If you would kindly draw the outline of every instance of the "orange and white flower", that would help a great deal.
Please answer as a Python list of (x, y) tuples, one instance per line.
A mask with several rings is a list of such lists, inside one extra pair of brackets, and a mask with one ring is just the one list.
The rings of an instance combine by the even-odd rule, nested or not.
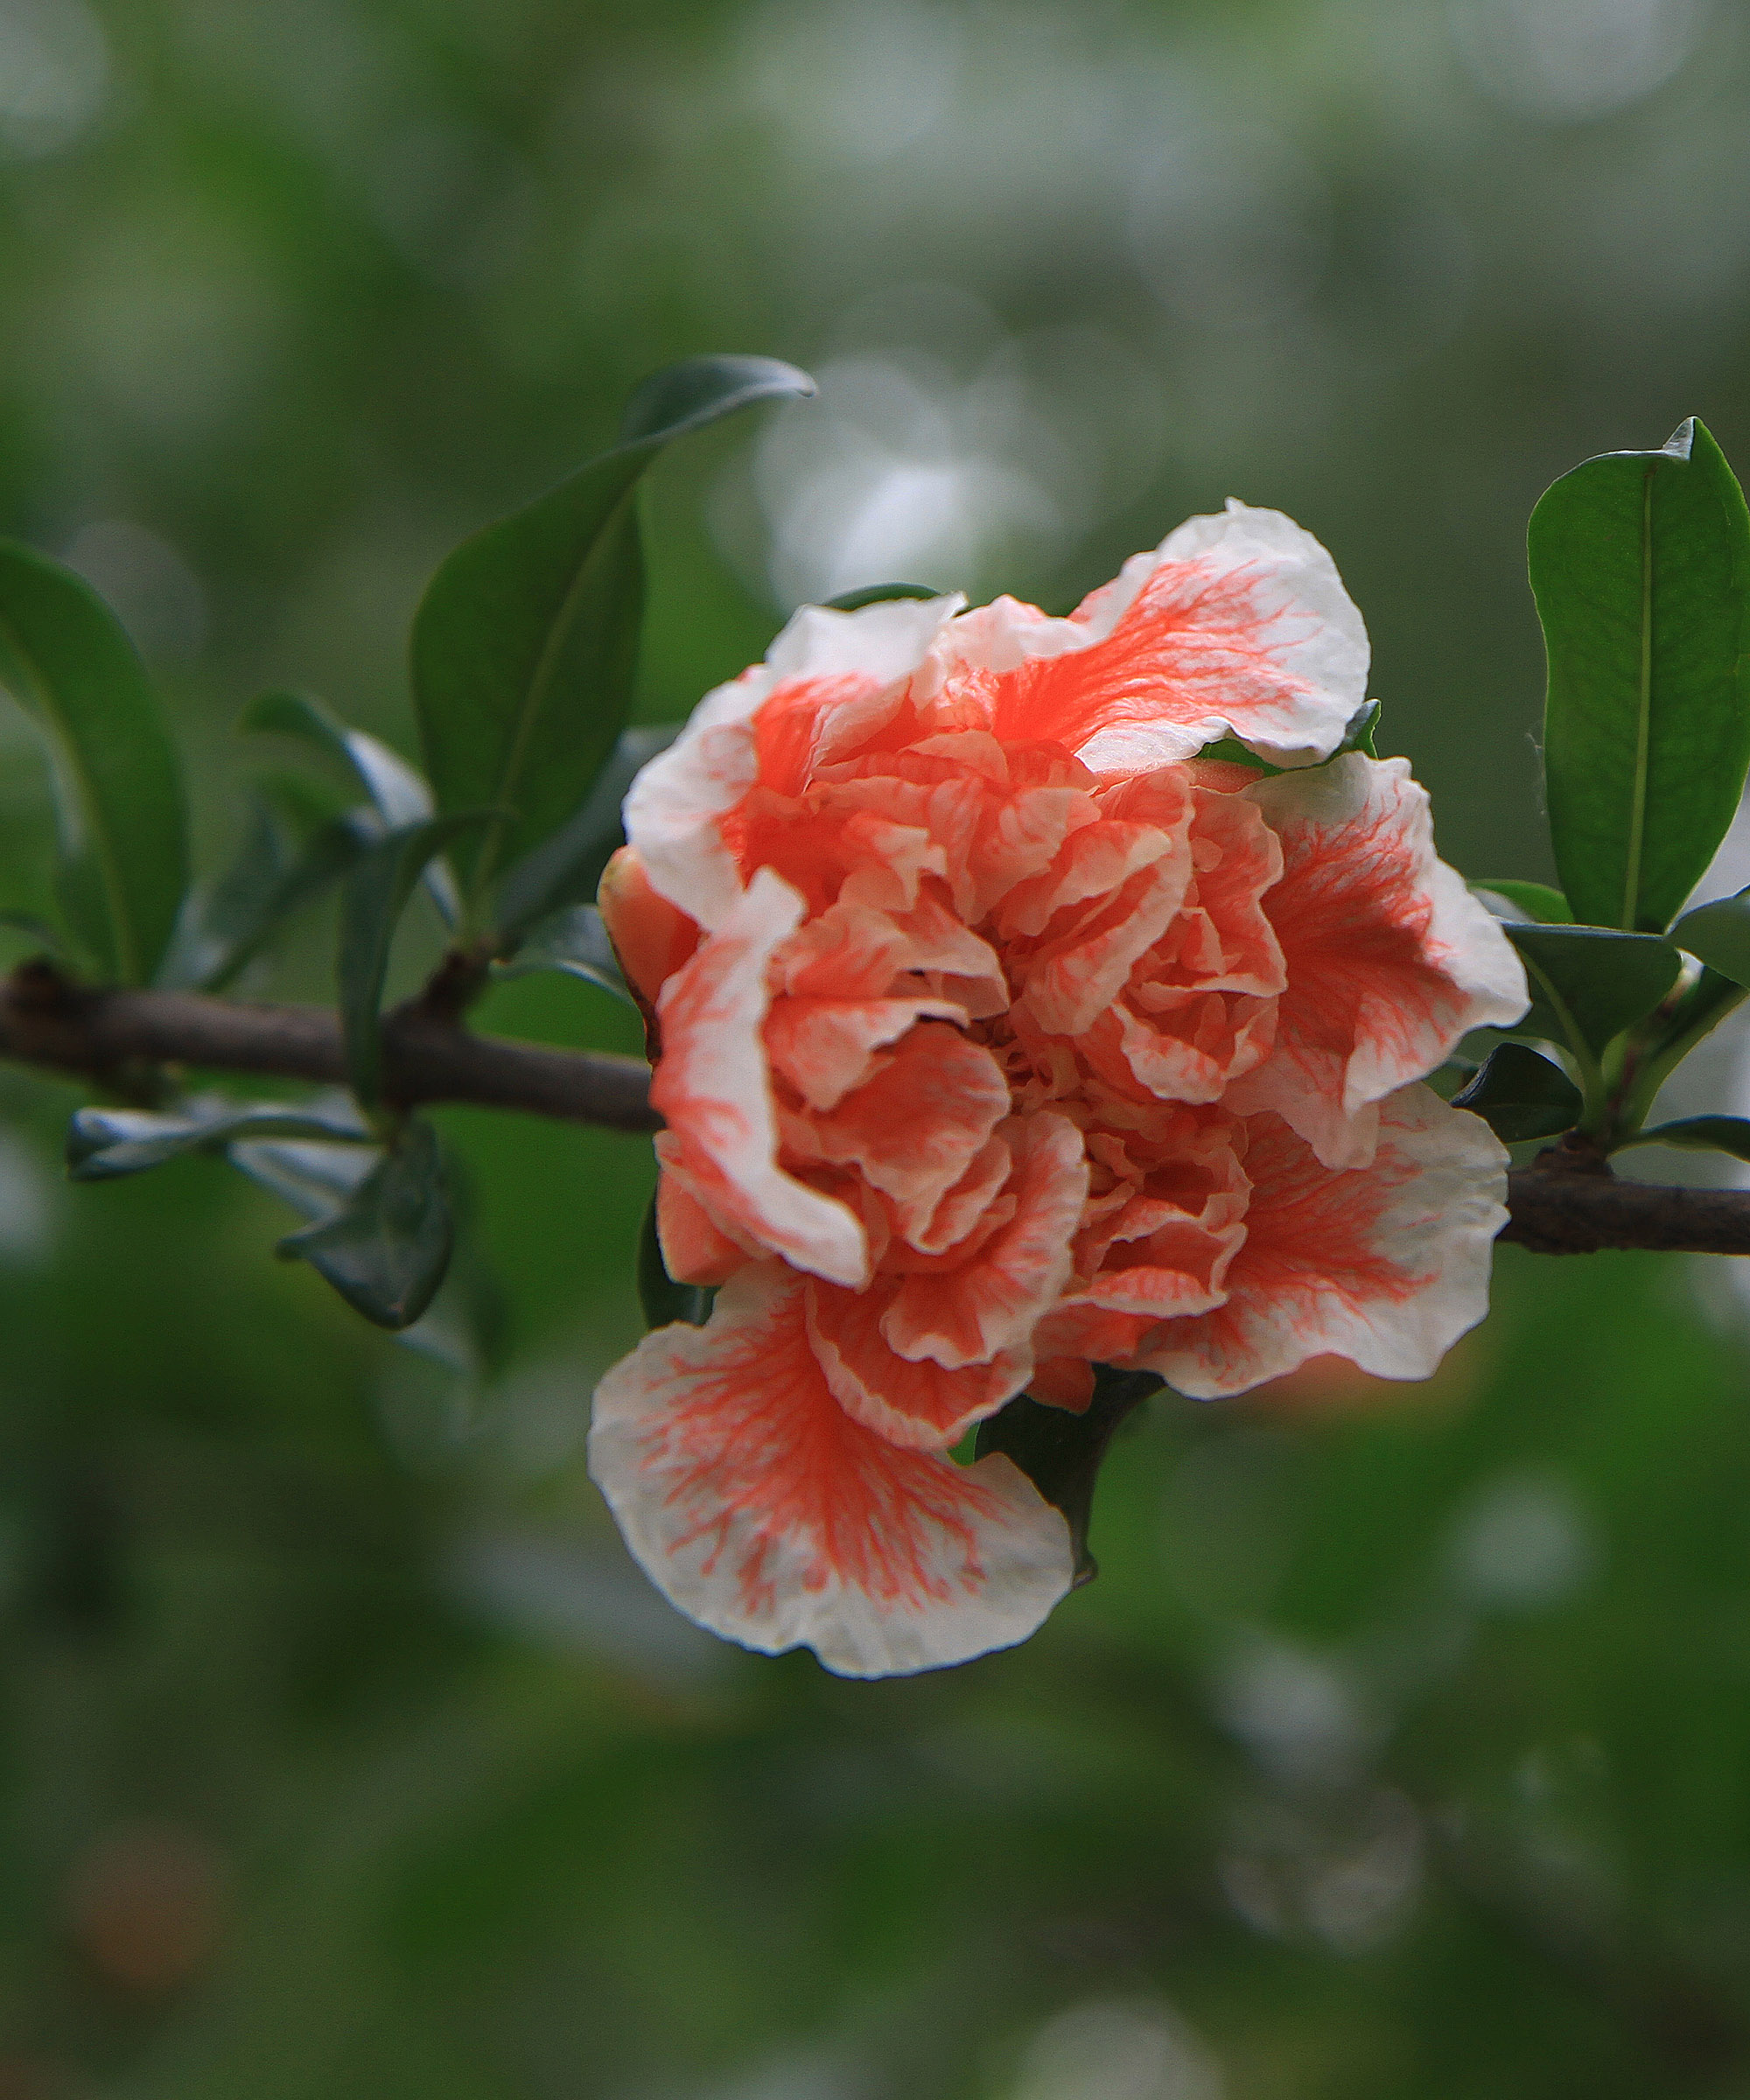
[[(798, 612), (763, 663), (706, 697), (680, 739), (639, 776), (601, 904), (624, 966), (651, 1013), (663, 1255), (676, 1278), (722, 1287), (708, 1325), (659, 1329), (599, 1385), (591, 1463), (635, 1555), (680, 1607), (727, 1636), (769, 1652), (807, 1642), (836, 1671), (868, 1676), (947, 1664), (1026, 1637), (1071, 1585), (1067, 1526), (1006, 1458), (956, 1465), (951, 1447), (1016, 1395), (1085, 1408), (1096, 1362), (1154, 1371), (1187, 1395), (1230, 1395), (1330, 1352), (1389, 1377), (1421, 1378), (1485, 1310), (1491, 1241), (1503, 1220), (1505, 1154), (1484, 1124), (1417, 1085), (1468, 1028), (1517, 1019), (1527, 997), (1515, 952), (1433, 850), (1427, 800), (1403, 762), (1337, 752), (1365, 696), (1366, 633), (1323, 548), (1284, 516), (1236, 505), (1187, 524), (1062, 620), (1007, 598), (968, 612), (956, 598)], [(1283, 772), (1199, 758), (1227, 736)]]

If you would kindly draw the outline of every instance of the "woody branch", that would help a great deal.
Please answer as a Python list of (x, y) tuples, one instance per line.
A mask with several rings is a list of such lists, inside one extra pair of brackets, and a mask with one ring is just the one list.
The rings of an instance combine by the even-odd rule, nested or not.
[[(334, 1012), (314, 1005), (254, 1004), (173, 991), (81, 989), (41, 963), (30, 963), (0, 981), (0, 1059), (72, 1075), (127, 1092), (144, 1076), (170, 1066), (343, 1085), (346, 1063)], [(386, 1098), (404, 1107), (451, 1103), (492, 1107), (634, 1132), (653, 1132), (662, 1125), (648, 1100), (649, 1068), (640, 1060), (598, 1053), (567, 1052), (478, 1034), (415, 1001), (388, 1016), (384, 1025)], [(1618, 1180), (1601, 1160), (1556, 1148), (1509, 1176), (1509, 1222), (1500, 1237), (1539, 1252), (1564, 1255), (1620, 1249), (1750, 1255), (1750, 1193), (1663, 1186)]]

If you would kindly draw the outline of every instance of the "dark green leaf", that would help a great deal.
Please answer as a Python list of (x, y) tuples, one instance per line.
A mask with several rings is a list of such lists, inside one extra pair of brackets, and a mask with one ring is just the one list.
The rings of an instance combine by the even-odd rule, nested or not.
[(1376, 698), (1365, 702), (1348, 724), (1344, 737), (1334, 757), (1352, 751), (1358, 751), (1377, 760), (1376, 737), (1382, 710), (1381, 704)]
[(302, 1139), (352, 1144), (370, 1144), (371, 1135), (347, 1103), (325, 1109), (274, 1104), (239, 1105), (220, 1097), (186, 1102), (176, 1113), (158, 1113), (89, 1107), (75, 1111), (69, 1127), (65, 1156), (71, 1178), (80, 1182), (130, 1176), (192, 1152), (217, 1152), (238, 1140)]
[(1750, 889), (1703, 906), (1680, 917), (1670, 932), (1673, 942), (1740, 986), (1750, 986)]
[(60, 896), (71, 926), (105, 976), (130, 984), (148, 984), (172, 935), (186, 882), (186, 849), (182, 786), (177, 760), (148, 672), (118, 622), (88, 584), (60, 565), (17, 543), (0, 542), (0, 680), (42, 731), (50, 753), (62, 841)]
[(1469, 885), (1474, 891), (1501, 899), (1514, 909), (1507, 914), (1518, 921), (1552, 924), (1572, 924), (1574, 916), (1561, 892), (1550, 886), (1531, 881), (1485, 879)]
[(664, 1264), (656, 1223), (656, 1200), (653, 1194), (641, 1229), (637, 1265), (637, 1286), (647, 1324), (651, 1329), (682, 1321), (702, 1326), (708, 1320), (716, 1292), (710, 1288), (677, 1283), (670, 1278)]
[(429, 1124), (413, 1119), (402, 1127), (394, 1147), (381, 1158), (336, 1215), (284, 1238), (276, 1250), (284, 1257), (307, 1260), (363, 1317), (385, 1328), (406, 1330), (427, 1310), (442, 1282), (450, 1259), (454, 1233), (438, 1141)]
[[(1322, 765), (1356, 750), (1371, 758), (1377, 759), (1375, 738), (1382, 707), (1377, 700), (1366, 701), (1349, 721), (1343, 738)], [(1241, 765), (1265, 777), (1276, 777), (1285, 770), (1264, 760), (1236, 738), (1225, 736), (1203, 747), (1196, 755), (1203, 760)]]
[(1750, 752), (1750, 515), (1732, 472), (1705, 428), (1691, 419), (1658, 452), (1611, 453), (1586, 462), (1556, 482), (1535, 508), (1529, 535), (1530, 572), (1549, 656), (1545, 759), (1551, 832), (1563, 890), (1580, 920), (1627, 930), (1662, 931), (1704, 871), (1740, 802)]
[[(436, 810), (431, 788), (423, 775), (384, 742), (344, 722), (317, 696), (298, 691), (284, 690), (265, 693), (245, 710), (238, 726), (246, 732), (279, 734), (297, 738), (345, 763), (363, 788), (386, 830), (399, 830), (431, 817)], [(454, 926), (460, 914), (453, 879), (441, 861), (433, 859), (424, 872), (427, 888), (446, 925)]]
[(1577, 1124), (1583, 1110), (1583, 1096), (1558, 1065), (1524, 1044), (1507, 1041), (1495, 1049), (1475, 1076), (1451, 1098), (1452, 1105), (1479, 1114), (1503, 1143), (1558, 1135)]
[(389, 832), (361, 855), (347, 876), (343, 892), (338, 970), (340, 1011), (350, 1082), (360, 1102), (368, 1109), (377, 1104), (381, 1083), (380, 1006), (394, 934), (408, 901), (428, 861), (456, 837), (491, 819), (492, 812), (472, 811), (432, 819)]
[(633, 396), (618, 444), (528, 508), (467, 540), (438, 570), (416, 617), (412, 644), (413, 683), (428, 771), (441, 809), (492, 804), (510, 813), (489, 829), (464, 862), (464, 889), (476, 896), (500, 868), (530, 850), (576, 812), (615, 746), (629, 706), (642, 606), (643, 564), (632, 498), (638, 480), (665, 444), (752, 402), (814, 392), (808, 375), (769, 358), (694, 358), (654, 376)]
[(1641, 1130), (1616, 1149), (1657, 1143), (1676, 1148), (1724, 1152), (1741, 1160), (1750, 1160), (1750, 1120), (1728, 1116), (1711, 1115), (1677, 1120)]
[(869, 605), (899, 599), (930, 600), (945, 594), (932, 588), (905, 583), (887, 583), (850, 591), (824, 601), (827, 609), (848, 612), (858, 610)]
[(626, 984), (598, 911), (592, 906), (573, 906), (555, 914), (534, 928), (513, 961), (495, 966), (494, 976), (511, 979), (542, 970), (556, 970), (596, 985), (633, 1006), (637, 1004)]
[(66, 942), (60, 933), (35, 914), (21, 910), (0, 909), (0, 928), (23, 934), (46, 953), (65, 963), (71, 960)]
[(624, 842), (620, 808), (638, 771), (679, 735), (679, 724), (625, 731), (580, 808), (559, 830), (534, 848), (508, 871), (500, 888), (495, 915), (501, 952), (510, 953), (529, 928), (566, 905), (593, 903), (606, 863)]
[(1614, 1037), (1651, 1012), (1670, 990), (1681, 967), (1681, 956), (1669, 942), (1653, 935), (1620, 933), (1589, 926), (1508, 924), (1502, 928), (1523, 958), (1533, 996), (1532, 1010), (1514, 1032), (1537, 1034), (1566, 1045), (1583, 1058), (1596, 1059)]
[(978, 1426), (976, 1457), (998, 1452), (1006, 1456), (1031, 1480), (1043, 1498), (1063, 1514), (1071, 1531), (1078, 1586), (1093, 1578), (1098, 1569), (1088, 1543), (1094, 1493), (1099, 1469), (1114, 1433), (1125, 1418), (1147, 1397), (1162, 1390), (1163, 1382), (1152, 1373), (1119, 1371), (1096, 1366), (1095, 1395), (1086, 1411), (1078, 1414), (1021, 1396)]

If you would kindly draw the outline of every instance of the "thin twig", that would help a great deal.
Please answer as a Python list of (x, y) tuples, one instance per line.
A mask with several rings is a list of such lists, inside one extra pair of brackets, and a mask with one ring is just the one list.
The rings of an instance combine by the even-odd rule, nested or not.
[[(166, 1065), (344, 1085), (346, 1074), (340, 1026), (332, 1011), (314, 1006), (251, 1004), (186, 993), (79, 989), (43, 963), (25, 963), (0, 983), (0, 1058), (77, 1075), (125, 1093)], [(566, 1052), (472, 1033), (416, 1001), (386, 1018), (384, 1032), (387, 1099), (406, 1107), (448, 1102), (494, 1107), (634, 1132), (652, 1132), (662, 1125), (648, 1100), (649, 1070), (641, 1060), (588, 1052)], [(1566, 1157), (1558, 1149), (1509, 1176), (1509, 1221), (1501, 1238), (1543, 1253), (1575, 1254), (1623, 1248), (1750, 1256), (1750, 1192), (1667, 1187), (1619, 1180), (1600, 1162)]]

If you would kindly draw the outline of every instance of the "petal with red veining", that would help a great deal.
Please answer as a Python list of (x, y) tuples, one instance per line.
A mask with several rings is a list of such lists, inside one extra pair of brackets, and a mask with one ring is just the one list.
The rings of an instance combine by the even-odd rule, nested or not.
[(762, 869), (717, 930), (665, 984), (658, 1005), (664, 1053), (652, 1079), (651, 1099), (675, 1141), (673, 1156), (696, 1192), (730, 1228), (738, 1228), (802, 1269), (854, 1285), (868, 1275), (868, 1249), (862, 1224), (844, 1204), (794, 1179), (779, 1166), (777, 1127), (761, 1032), (768, 1007), (767, 976), (773, 956), (796, 928), (802, 902), (778, 876)]
[(1226, 1271), (1226, 1302), (1204, 1314), (1165, 1324), (1129, 1359), (1193, 1397), (1214, 1397), (1247, 1390), (1322, 1354), (1337, 1354), (1383, 1378), (1416, 1379), (1430, 1376), (1452, 1343), (1485, 1315), (1493, 1240), (1506, 1221), (1506, 1152), (1480, 1118), (1450, 1107), (1420, 1085), (1405, 1088), (1380, 1106), (1378, 1147), (1367, 1166), (1331, 1171), (1280, 1118), (1264, 1115), (1248, 1121), (1245, 1166), (1251, 1186), (1245, 1243)]
[(934, 1453), (900, 1449), (852, 1419), (833, 1396), (807, 1336), (803, 1281), (773, 1264), (745, 1270), (724, 1287), (704, 1328), (675, 1325), (652, 1334), (598, 1385), (590, 1440), (590, 1466), (635, 1558), (674, 1604), (710, 1629), (765, 1653), (808, 1644), (831, 1670), (872, 1677), (948, 1665), (1026, 1638), (1068, 1590), (1074, 1572), (1067, 1525), (1014, 1466), (995, 1455), (965, 1469)]

